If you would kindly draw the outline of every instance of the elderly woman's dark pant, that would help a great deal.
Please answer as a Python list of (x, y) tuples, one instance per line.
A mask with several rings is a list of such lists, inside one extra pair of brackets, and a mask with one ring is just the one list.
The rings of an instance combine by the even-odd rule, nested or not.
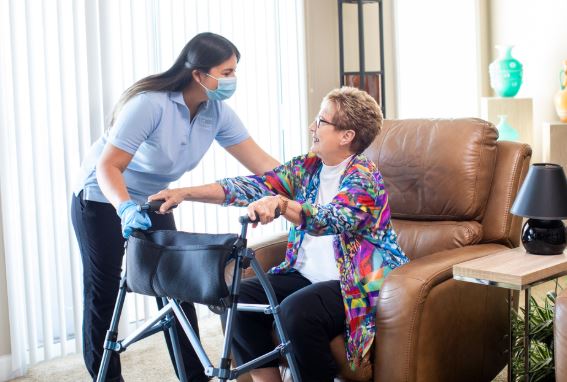
[[(330, 340), (344, 332), (345, 318), (344, 307), (339, 285), (339, 281), (329, 281), (312, 284), (298, 272), (276, 275), (267, 275), (280, 303), (282, 320), (291, 341), (303, 382), (332, 381), (338, 371), (330, 349)], [(238, 312), (234, 325), (233, 353), (238, 366), (274, 349), (273, 334), (273, 316), (248, 312)], [(266, 304), (267, 299), (258, 279), (254, 278), (242, 280), (238, 302)], [(262, 367), (278, 367), (277, 362), (273, 361)]]
[[(95, 379), (99, 369), (103, 353), (103, 348), (106, 332), (110, 326), (111, 319), (118, 292), (124, 248), (124, 240), (121, 235), (121, 223), (112, 204), (84, 200), (79, 196), (73, 196), (71, 211), (72, 220), (82, 256), (84, 293), (83, 324), (83, 355), (86, 366), (91, 376)], [(178, 335), (183, 359), (188, 378), (192, 382), (207, 381), (202, 365), (179, 324)], [(172, 214), (165, 215), (151, 214), (152, 229), (175, 229), (175, 223)], [(106, 381), (121, 381), (121, 371), (119, 354), (112, 352)], [(198, 334), (198, 324), (194, 304), (183, 303), (182, 306), (191, 324)], [(171, 342), (166, 332), (166, 339), (172, 360)]]

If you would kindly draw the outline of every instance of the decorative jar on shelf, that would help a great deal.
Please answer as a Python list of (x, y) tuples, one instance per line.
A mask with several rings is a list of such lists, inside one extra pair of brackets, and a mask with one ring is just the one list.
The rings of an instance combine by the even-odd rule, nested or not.
[(499, 133), (498, 141), (519, 141), (519, 132), (514, 128), (510, 125), (507, 119), (507, 115), (498, 115), (499, 121), (498, 125), (496, 126)]
[(554, 100), (556, 112), (559, 117), (561, 121), (567, 123), (567, 60), (563, 62), (563, 67), (559, 74), (560, 88), (556, 94)]
[(523, 68), (522, 64), (516, 59), (511, 54), (513, 46), (507, 45), (497, 45), (496, 47), (499, 51), (499, 57), (489, 65), (490, 83), (497, 96), (502, 97), (514, 97), (518, 92), (522, 84)]

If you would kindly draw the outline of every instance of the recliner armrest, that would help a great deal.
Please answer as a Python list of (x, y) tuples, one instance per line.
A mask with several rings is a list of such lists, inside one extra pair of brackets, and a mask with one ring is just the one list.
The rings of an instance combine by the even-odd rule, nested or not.
[[(281, 263), (285, 258), (285, 253), (287, 245), (287, 239), (288, 235), (287, 232), (276, 233), (258, 240), (249, 240), (248, 247), (254, 250), (258, 261), (264, 272)], [(251, 267), (250, 267), (244, 271), (243, 278), (251, 277), (255, 274)]]
[[(374, 374), (374, 381), (451, 380), (446, 376), (455, 365), (451, 365), (441, 372), (435, 368), (435, 361), (440, 357), (446, 363), (457, 355), (449, 353), (458, 351), (446, 345), (456, 337), (476, 350), (476, 344), (470, 344), (476, 326), (483, 325), (480, 330), (500, 332), (502, 328), (497, 324), (495, 329), (483, 327), (491, 324), (491, 308), (498, 309), (498, 318), (501, 312), (500, 301), (494, 302), (484, 286), (452, 280), (453, 265), (503, 250), (508, 247), (497, 244), (481, 244), (441, 252), (417, 259), (391, 272), (384, 282), (379, 299), (377, 309)], [(478, 343), (482, 342), (485, 335), (478, 334)], [(427, 358), (427, 363), (419, 361), (420, 357)], [(482, 354), (471, 356), (476, 361)], [(418, 362), (420, 363), (419, 378), (417, 376)], [(424, 351), (424, 345), (428, 350)], [(440, 341), (445, 343), (441, 346)]]

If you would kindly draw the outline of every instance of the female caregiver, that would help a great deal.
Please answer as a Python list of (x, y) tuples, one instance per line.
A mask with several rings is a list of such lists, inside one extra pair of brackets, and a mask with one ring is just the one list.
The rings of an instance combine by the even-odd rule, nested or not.
[[(115, 109), (108, 131), (94, 143), (83, 162), (79, 182), (75, 188), (71, 208), (72, 220), (82, 257), (84, 286), (83, 337), (84, 361), (91, 376), (96, 377), (101, 361), (106, 331), (109, 327), (120, 280), (124, 241), (136, 229), (176, 229), (172, 214), (150, 216), (137, 210), (137, 204), (146, 202), (148, 196), (157, 193), (195, 167), (215, 140), (248, 169), (258, 175), (278, 166), (278, 162), (259, 147), (250, 136), (235, 112), (222, 101), (228, 99), (236, 89), (236, 69), (240, 54), (236, 47), (224, 37), (211, 33), (200, 33), (188, 42), (171, 68), (163, 73), (149, 76), (135, 83), (125, 91)], [(178, 331), (185, 369), (190, 382), (208, 380), (198, 359), (188, 340), (179, 326)], [(113, 352), (108, 373), (108, 381), (122, 381), (119, 355)], [(196, 313), (193, 304), (184, 303), (183, 307), (193, 327), (198, 330)], [(170, 339), (166, 333), (169, 350), (172, 355)]]

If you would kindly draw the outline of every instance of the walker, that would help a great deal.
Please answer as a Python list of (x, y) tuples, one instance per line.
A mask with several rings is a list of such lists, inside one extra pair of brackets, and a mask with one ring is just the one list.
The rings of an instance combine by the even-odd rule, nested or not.
[[(247, 216), (240, 216), (241, 234), (203, 234), (169, 230), (147, 231), (135, 231), (125, 243), (126, 266), (121, 278), (119, 290), (110, 326), (105, 339), (103, 356), (96, 382), (105, 382), (111, 352), (123, 352), (132, 344), (155, 333), (168, 330), (170, 335), (178, 377), (183, 382), (187, 381), (174, 320), (179, 322), (203, 366), (206, 375), (224, 381), (236, 379), (239, 375), (277, 358), (285, 356), (294, 382), (301, 381), (291, 344), (285, 331), (279, 313), (279, 306), (275, 294), (262, 269), (255, 258), (255, 252), (247, 247), (247, 228), (249, 223), (255, 223)], [(273, 315), (279, 344), (271, 351), (238, 367), (231, 368), (230, 354), (235, 316), (235, 310), (260, 313)], [(212, 310), (217, 312), (226, 310), (226, 322), (223, 349), (218, 368), (214, 367), (204, 350), (202, 345), (180, 305), (181, 301), (204, 304), (217, 308)], [(124, 339), (118, 340), (118, 324), (127, 291), (162, 298), (163, 304), (158, 313)], [(238, 303), (241, 274), (251, 264), (267, 296), (269, 305)], [(225, 281), (224, 272), (226, 264), (234, 259), (233, 279), (229, 288)], [(164, 201), (155, 201), (138, 207), (141, 211), (156, 212)]]

